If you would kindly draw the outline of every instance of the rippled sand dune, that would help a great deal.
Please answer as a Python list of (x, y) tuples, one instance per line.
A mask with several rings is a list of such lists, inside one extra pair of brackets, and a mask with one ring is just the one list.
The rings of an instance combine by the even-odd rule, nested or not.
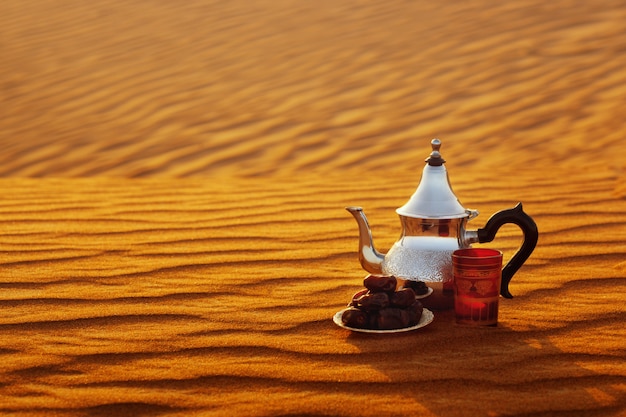
[[(362, 180), (335, 188), (308, 178), (273, 184), (257, 179), (236, 181), (233, 188), (198, 180), (32, 179), (0, 182), (11, 193), (2, 201), (2, 292), (0, 413), (13, 415), (382, 415), (464, 416), (468, 415), (623, 415), (626, 397), (624, 347), (626, 273), (623, 218), (626, 202), (611, 197), (611, 177), (578, 177), (573, 182), (520, 176), (514, 184), (533, 182), (537, 186), (524, 193), (525, 209), (534, 216), (541, 232), (538, 248), (511, 283), (514, 299), (501, 301), (499, 328), (478, 329), (455, 326), (452, 312), (436, 312), (433, 324), (411, 333), (388, 336), (354, 335), (333, 325), (331, 318), (361, 286), (364, 275), (356, 260), (357, 227), (342, 205), (364, 201), (380, 249), (385, 251), (400, 232), (393, 208), (405, 199), (404, 186), (413, 176), (392, 179)], [(473, 227), (481, 226), (490, 213), (514, 204), (520, 191), (509, 186), (511, 180), (480, 186), (463, 176), (456, 177), (457, 193), (483, 212)], [(494, 244), (510, 256), (519, 243), (518, 231), (505, 228)]]
[[(0, 416), (153, 416), (158, 415), (249, 416), (626, 416), (626, 70), (626, 4), (622, 1), (469, 1), (228, 1), (6, 0), (0, 3), (0, 364)], [(334, 325), (331, 318), (361, 286), (365, 273), (357, 263), (357, 226), (343, 207), (362, 204), (369, 218), (378, 250), (386, 251), (401, 234), (396, 210), (414, 193), (432, 137), (440, 137), (452, 186), (463, 204), (482, 213), (469, 227), (482, 227), (492, 213), (521, 202), (540, 228), (538, 247), (510, 284), (514, 299), (501, 299), (499, 327), (485, 330), (456, 326), (452, 311), (436, 312), (434, 323), (417, 331), (389, 336), (352, 334)], [(519, 229), (506, 225), (492, 244), (510, 257), (521, 241)]]
[(623, 1), (574, 2), (570, 1), (471, 2), (335, 1), (207, 1), (169, 2), (98, 0), (94, 1), (6, 0), (0, 7), (1, 31), (0, 102), (4, 111), (0, 123), (0, 174), (6, 176), (203, 176), (219, 174), (263, 175), (371, 169), (415, 169), (413, 157), (422, 158), (422, 142), (440, 135), (457, 164), (473, 164), (478, 154), (495, 156), (480, 167), (507, 165), (529, 168), (554, 163), (573, 169), (603, 167), (624, 169), (626, 93), (626, 7)]

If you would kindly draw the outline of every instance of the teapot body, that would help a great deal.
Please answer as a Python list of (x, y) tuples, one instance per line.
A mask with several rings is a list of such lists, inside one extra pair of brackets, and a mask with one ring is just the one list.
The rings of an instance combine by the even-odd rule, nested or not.
[(452, 252), (458, 249), (471, 247), (465, 238), (465, 226), (468, 218), (440, 219), (425, 219), (400, 216), (402, 227), (402, 234), (386, 254), (382, 263), (382, 273), (396, 276), (400, 281), (401, 286), (406, 281), (423, 281), (433, 289), (433, 294), (424, 300), (428, 308), (439, 309), (453, 308)]

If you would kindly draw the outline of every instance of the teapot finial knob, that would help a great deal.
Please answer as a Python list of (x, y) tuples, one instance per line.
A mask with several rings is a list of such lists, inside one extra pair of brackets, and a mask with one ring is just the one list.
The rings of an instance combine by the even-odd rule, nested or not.
[(442, 157), (439, 150), (441, 146), (441, 141), (435, 137), (431, 142), (432, 150), (431, 154), (425, 161), (431, 166), (441, 166), (446, 161)]

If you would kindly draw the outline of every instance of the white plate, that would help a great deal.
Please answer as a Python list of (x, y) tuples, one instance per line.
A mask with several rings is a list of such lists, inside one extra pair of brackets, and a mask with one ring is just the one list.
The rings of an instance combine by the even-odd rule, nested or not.
[(429, 296), (433, 293), (433, 288), (428, 287), (428, 292), (425, 294), (420, 295), (416, 295), (416, 299), (421, 299), (425, 298)]
[(429, 310), (424, 307), (421, 317), (419, 321), (416, 325), (404, 328), (397, 329), (383, 330), (368, 329), (356, 328), (349, 327), (343, 324), (341, 319), (343, 312), (347, 309), (344, 309), (338, 312), (333, 316), (333, 320), (336, 325), (342, 328), (353, 331), (357, 332), (366, 333), (375, 333), (380, 334), (395, 333), (406, 332), (418, 329), (425, 326), (429, 324), (433, 321), (434, 317), (433, 313)]

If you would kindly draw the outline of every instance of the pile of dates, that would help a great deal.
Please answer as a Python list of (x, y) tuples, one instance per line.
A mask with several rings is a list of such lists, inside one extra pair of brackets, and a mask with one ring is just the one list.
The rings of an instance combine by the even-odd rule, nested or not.
[(343, 324), (349, 327), (364, 329), (385, 330), (400, 329), (416, 325), (420, 320), (423, 310), (422, 303), (416, 299), (416, 291), (408, 285), (398, 289), (396, 277), (389, 275), (376, 275), (370, 274), (364, 280), (365, 289), (356, 293), (344, 311), (341, 318)]

